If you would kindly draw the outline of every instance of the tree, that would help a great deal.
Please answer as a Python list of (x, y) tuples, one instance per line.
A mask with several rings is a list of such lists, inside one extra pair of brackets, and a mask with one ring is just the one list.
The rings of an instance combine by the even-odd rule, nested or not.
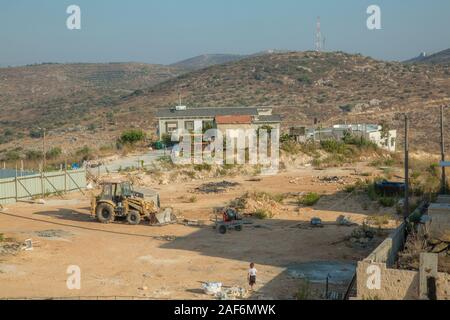
[(141, 141), (145, 139), (145, 134), (142, 130), (138, 129), (133, 129), (125, 131), (121, 134), (119, 141), (124, 144), (133, 144), (137, 142)]

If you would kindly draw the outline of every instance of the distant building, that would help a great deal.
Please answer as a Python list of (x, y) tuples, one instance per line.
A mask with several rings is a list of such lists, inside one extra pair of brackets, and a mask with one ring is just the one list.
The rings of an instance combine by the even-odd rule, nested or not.
[(276, 129), (280, 129), (281, 119), (280, 115), (273, 115), (271, 107), (228, 107), (206, 108), (192, 108), (184, 106), (178, 106), (173, 108), (161, 109), (157, 111), (156, 117), (158, 121), (158, 135), (161, 140), (165, 134), (170, 135), (177, 129), (184, 129), (190, 132), (199, 133), (211, 128), (216, 128), (225, 133), (227, 129), (257, 129), (266, 126)]
[(345, 134), (349, 133), (354, 136), (363, 137), (368, 140), (373, 142), (381, 148), (392, 152), (396, 150), (397, 130), (390, 130), (383, 133), (382, 126), (375, 124), (339, 124), (331, 127), (323, 128), (310, 128), (306, 126), (291, 127), (289, 133), (297, 142), (304, 142), (309, 140), (316, 141), (327, 140), (331, 139), (338, 140), (342, 140)]

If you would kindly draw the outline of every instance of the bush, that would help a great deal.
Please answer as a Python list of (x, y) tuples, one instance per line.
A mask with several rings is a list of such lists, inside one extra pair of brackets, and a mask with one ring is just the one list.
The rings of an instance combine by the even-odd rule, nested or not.
[(198, 164), (194, 165), (194, 170), (199, 171), (209, 171), (207, 172), (211, 171), (212, 167), (210, 164), (204, 163), (202, 164)]
[(395, 205), (396, 201), (396, 199), (392, 197), (380, 197), (378, 201), (384, 207), (393, 207)]
[(20, 160), (21, 156), (19, 152), (15, 150), (11, 150), (5, 153), (4, 160), (7, 161), (15, 161)]
[(29, 135), (32, 139), (33, 138), (37, 139), (43, 137), (43, 133), (42, 130), (34, 129), (32, 129), (31, 131), (30, 129)]
[(42, 151), (30, 150), (28, 151), (27, 151), (25, 156), (27, 160), (31, 160), (31, 161), (35, 160), (39, 160), (43, 158), (43, 156)]
[(62, 153), (62, 151), (60, 147), (54, 147), (52, 148), (46, 152), (46, 158), (49, 159), (57, 159)]
[(298, 82), (303, 83), (309, 85), (313, 82), (312, 81), (308, 75), (302, 75), (297, 78)]
[(268, 219), (273, 217), (273, 213), (270, 211), (266, 209), (257, 209), (253, 215), (255, 217), (259, 219)]
[(119, 140), (122, 143), (127, 144), (133, 144), (137, 142), (141, 141), (145, 139), (145, 134), (142, 130), (138, 129), (133, 129), (125, 131), (121, 134), (121, 136)]
[(84, 146), (84, 147), (77, 150), (76, 152), (76, 156), (81, 158), (82, 161), (92, 160), (94, 157), (93, 152), (88, 146)]
[(315, 205), (320, 199), (322, 197), (316, 193), (312, 192), (313, 193), (308, 193), (308, 194), (299, 199), (299, 204), (307, 206), (311, 206)]

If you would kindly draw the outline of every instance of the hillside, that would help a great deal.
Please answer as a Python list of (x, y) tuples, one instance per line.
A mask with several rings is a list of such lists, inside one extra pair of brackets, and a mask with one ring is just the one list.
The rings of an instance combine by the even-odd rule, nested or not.
[(46, 64), (0, 69), (0, 122), (4, 126), (11, 126), (17, 129), (28, 128), (32, 125), (38, 125), (50, 128), (55, 128), (66, 125), (75, 125), (85, 118), (89, 118), (90, 113), (103, 108), (109, 108), (113, 101), (124, 95), (128, 95), (137, 90), (149, 87), (185, 72), (176, 68), (164, 66), (133, 63), (112, 63), (108, 64)]
[(426, 55), (422, 54), (415, 58), (414, 58), (404, 62), (407, 63), (422, 63), (435, 64), (450, 65), (450, 49), (447, 49), (430, 55)]
[[(276, 111), (285, 116), (283, 124), (285, 128), (297, 124), (311, 124), (316, 117), (325, 124), (340, 121), (351, 121), (358, 122), (367, 121), (380, 122), (385, 121), (394, 128), (401, 129), (402, 123), (399, 114), (406, 111), (412, 114), (413, 141), (422, 146), (429, 142), (436, 147), (437, 141), (435, 133), (429, 130), (435, 127), (438, 113), (428, 109), (439, 103), (449, 101), (450, 77), (450, 70), (447, 66), (433, 65), (415, 65), (378, 61), (368, 57), (343, 53), (290, 52), (255, 56), (238, 61), (215, 66), (185, 74), (157, 85), (143, 92), (126, 103), (150, 115), (155, 107), (167, 107), (175, 104), (177, 100), (177, 90), (181, 91), (184, 105), (193, 106), (267, 105), (274, 106)], [(429, 141), (429, 136), (433, 137), (433, 141)]]
[(243, 59), (247, 56), (244, 55), (230, 54), (206, 54), (194, 57), (181, 61), (175, 63), (170, 65), (170, 66), (183, 69), (190, 70), (197, 70), (212, 66), (229, 62), (236, 61)]
[(378, 61), (368, 57), (343, 53), (289, 52), (257, 55), (237, 61), (216, 65), (187, 73), (179, 68), (136, 64), (83, 65), (45, 65), (18, 68), (0, 69), (0, 105), (2, 112), (0, 119), (2, 124), (0, 153), (20, 144), (23, 149), (36, 147), (36, 140), (29, 137), (31, 130), (40, 124), (49, 129), (49, 144), (77, 148), (84, 144), (100, 147), (115, 140), (120, 131), (128, 127), (140, 127), (149, 132), (155, 132), (154, 111), (161, 107), (169, 107), (178, 103), (178, 92), (187, 106), (273, 106), (276, 112), (283, 115), (283, 129), (300, 124), (312, 124), (315, 117), (324, 125), (340, 122), (384, 122), (392, 128), (401, 129), (403, 125), (401, 113), (408, 112), (411, 116), (411, 126), (412, 148), (438, 149), (438, 111), (436, 105), (449, 102), (450, 82), (450, 70), (448, 66), (428, 64), (408, 64)]

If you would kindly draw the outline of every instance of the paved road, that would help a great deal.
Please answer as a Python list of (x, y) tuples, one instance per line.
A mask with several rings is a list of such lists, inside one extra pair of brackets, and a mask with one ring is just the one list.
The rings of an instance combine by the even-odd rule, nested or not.
[(146, 152), (148, 153), (138, 155), (128, 156), (114, 160), (103, 165), (98, 168), (93, 168), (89, 170), (94, 174), (97, 175), (100, 170), (101, 174), (109, 172), (117, 172), (121, 169), (123, 169), (140, 166), (142, 161), (144, 161), (144, 165), (148, 165), (152, 163), (160, 157), (165, 155), (170, 155), (170, 150), (165, 151), (163, 150), (155, 150), (151, 151)]

